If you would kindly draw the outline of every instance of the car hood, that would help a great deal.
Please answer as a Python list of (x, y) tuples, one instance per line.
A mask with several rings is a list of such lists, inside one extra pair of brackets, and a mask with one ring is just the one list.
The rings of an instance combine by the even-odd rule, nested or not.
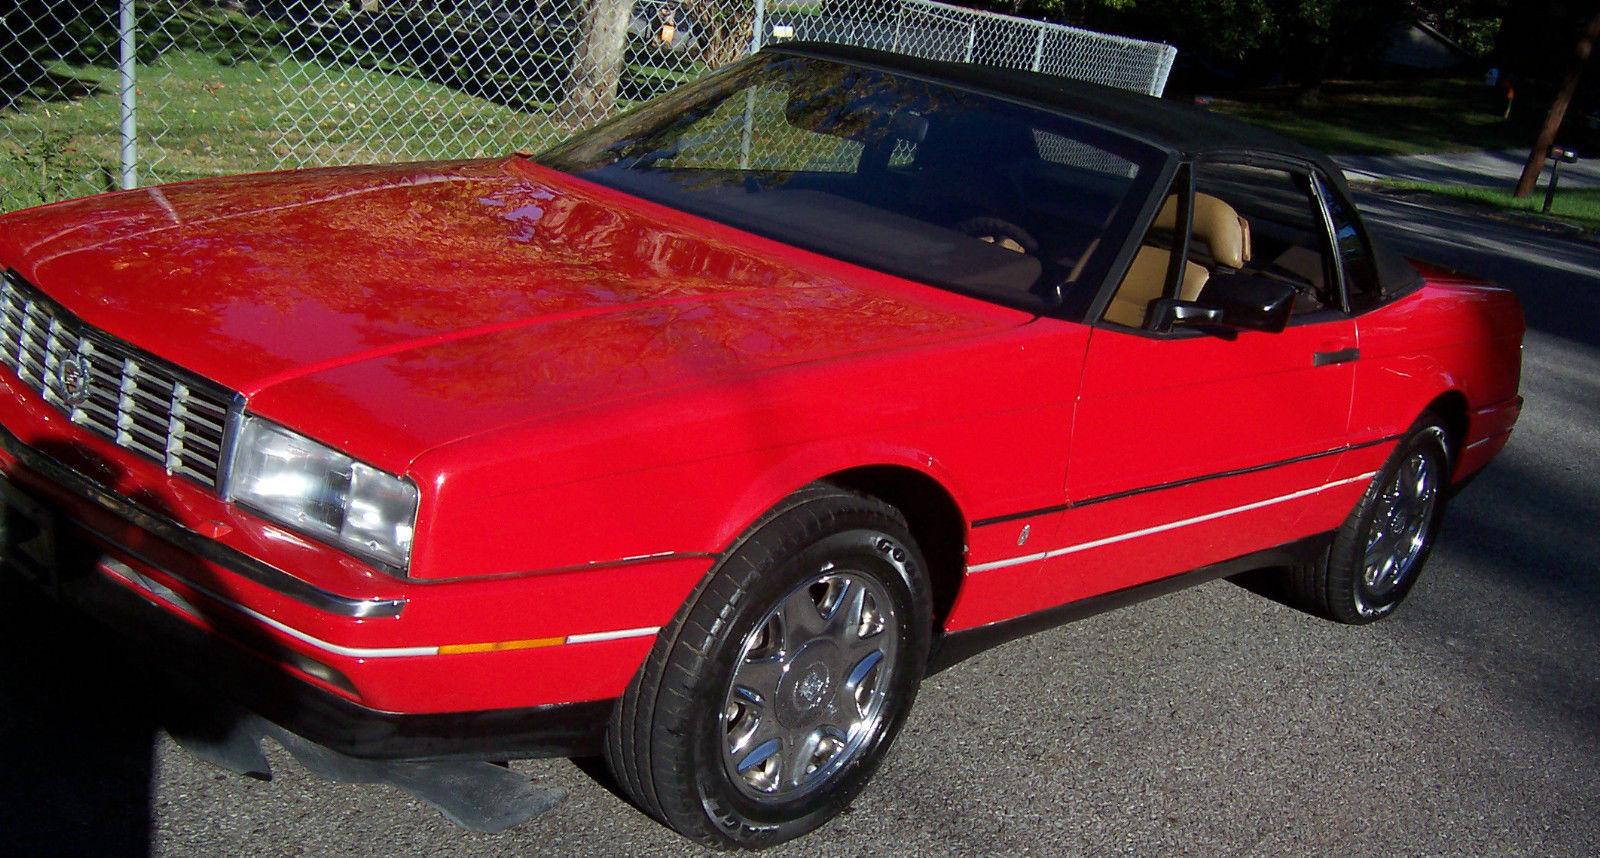
[(838, 263), (625, 196), (517, 159), (303, 171), (197, 182), (109, 194), (33, 209), (0, 219), (0, 258), (92, 325), (248, 395), (252, 408), (393, 469), (426, 449), (484, 429), (667, 387), (1018, 324), (1030, 317)]

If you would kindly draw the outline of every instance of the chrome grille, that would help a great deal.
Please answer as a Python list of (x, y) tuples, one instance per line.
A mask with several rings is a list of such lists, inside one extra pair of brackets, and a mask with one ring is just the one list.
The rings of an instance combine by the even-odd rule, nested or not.
[(234, 393), (116, 339), (88, 325), (9, 270), (0, 282), (0, 362), (74, 423), (207, 488), (216, 489)]

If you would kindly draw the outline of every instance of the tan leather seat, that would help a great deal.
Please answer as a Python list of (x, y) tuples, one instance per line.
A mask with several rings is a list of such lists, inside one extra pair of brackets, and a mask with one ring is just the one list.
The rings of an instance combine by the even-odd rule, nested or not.
[[(1106, 320), (1131, 327), (1143, 327), (1150, 303), (1162, 297), (1171, 253), (1155, 246), (1142, 245), (1104, 315)], [(1203, 267), (1191, 261), (1185, 261), (1179, 297), (1190, 301), (1198, 296), (1210, 273)]]
[[(1106, 320), (1131, 327), (1143, 327), (1150, 302), (1163, 296), (1166, 277), (1171, 251), (1152, 245), (1142, 245), (1103, 315)], [(1249, 226), (1228, 204), (1213, 196), (1196, 193), (1191, 234), (1206, 244), (1214, 262), (1235, 269), (1242, 268), (1251, 258)], [(1181, 300), (1196, 300), (1211, 274), (1207, 268), (1186, 259), (1178, 296)], [(1167, 198), (1151, 227), (1151, 231), (1164, 231), (1170, 235), (1176, 231), (1178, 203), (1177, 194)]]

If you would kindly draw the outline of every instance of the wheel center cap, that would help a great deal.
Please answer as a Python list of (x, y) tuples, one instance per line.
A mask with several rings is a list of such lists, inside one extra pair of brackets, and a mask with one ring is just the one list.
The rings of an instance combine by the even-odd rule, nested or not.
[(830, 685), (830, 677), (826, 666), (819, 663), (812, 663), (794, 686), (794, 694), (797, 708), (806, 709), (812, 708), (823, 700)]
[(777, 706), (780, 723), (792, 728), (814, 723), (827, 712), (832, 704), (836, 681), (829, 657), (837, 653), (830, 643), (818, 641), (807, 647), (797, 654), (778, 689)]

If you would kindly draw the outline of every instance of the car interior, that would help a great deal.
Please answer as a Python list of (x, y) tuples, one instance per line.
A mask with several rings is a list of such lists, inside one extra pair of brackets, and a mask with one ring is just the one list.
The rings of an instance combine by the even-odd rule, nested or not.
[[(1205, 164), (1196, 169), (1192, 222), (1177, 297), (1185, 301), (1203, 300), (1206, 284), (1219, 272), (1241, 273), (1286, 283), (1295, 288), (1293, 316), (1304, 319), (1339, 306), (1329, 243), (1317, 197), (1311, 193), (1309, 176), (1287, 170), (1243, 165)], [(1132, 328), (1147, 328), (1151, 303), (1165, 295), (1171, 256), (1180, 240), (1176, 235), (1181, 195), (1174, 193), (1168, 196), (1102, 316), (1106, 321)]]

